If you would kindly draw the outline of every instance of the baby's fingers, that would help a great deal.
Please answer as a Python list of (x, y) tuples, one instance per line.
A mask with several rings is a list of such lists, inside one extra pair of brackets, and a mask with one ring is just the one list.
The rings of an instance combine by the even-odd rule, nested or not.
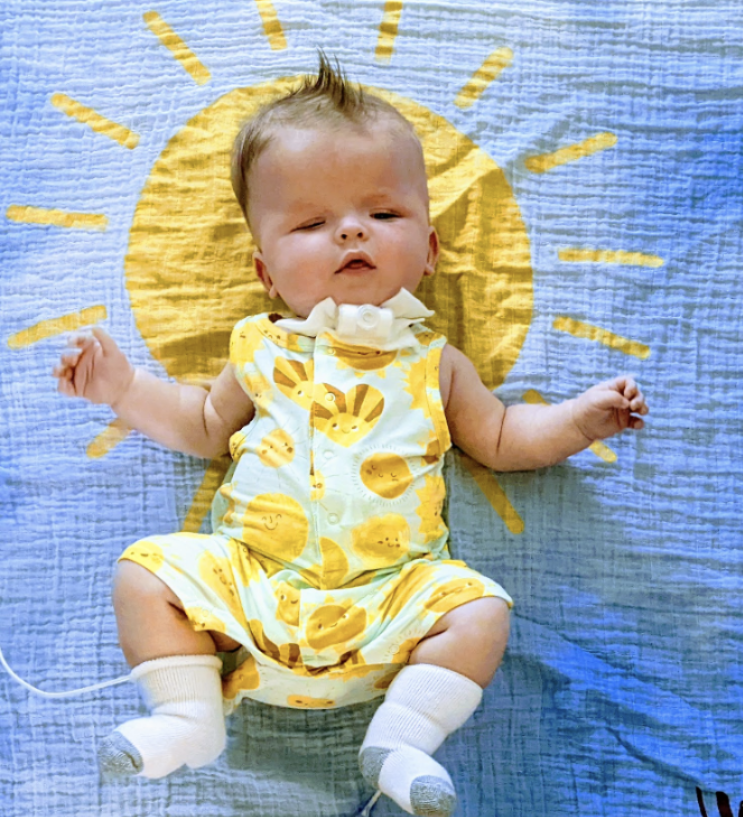
[(66, 346), (82, 351), (87, 347), (96, 343), (96, 339), (92, 332), (88, 331), (81, 331), (68, 334), (66, 338)]
[(645, 398), (641, 391), (630, 401), (630, 411), (643, 415), (648, 415), (649, 409), (645, 401)]
[(56, 375), (58, 379), (57, 391), (62, 394), (71, 397), (75, 397), (76, 395), (73, 380), (73, 374), (72, 370), (66, 370), (60, 375)]
[(60, 356), (60, 362), (55, 369), (74, 368), (77, 364), (83, 351), (83, 348), (75, 348), (64, 351)]

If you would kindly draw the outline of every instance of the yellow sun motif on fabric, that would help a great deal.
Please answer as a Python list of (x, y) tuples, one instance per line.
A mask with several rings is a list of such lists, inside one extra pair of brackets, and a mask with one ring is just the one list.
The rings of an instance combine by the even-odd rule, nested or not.
[(363, 347), (338, 346), (334, 347), (335, 356), (338, 363), (360, 372), (374, 371), (385, 368), (393, 362), (398, 355), (398, 351), (388, 351), (376, 350)]
[(302, 408), (309, 410), (313, 401), (313, 390), (314, 364), (311, 359), (305, 363), (284, 358), (278, 358), (275, 363), (273, 378), (276, 385), (281, 392)]
[(305, 570), (301, 571), (303, 577), (311, 584), (321, 589), (329, 589), (336, 588), (342, 585), (343, 581), (349, 570), (349, 564), (347, 555), (344, 549), (329, 537), (321, 537), (319, 543), (321, 559), (320, 564), (313, 565)]
[(401, 496), (413, 482), (413, 476), (405, 459), (399, 455), (392, 452), (377, 452), (366, 458), (360, 466), (360, 473), (361, 479), (366, 488), (381, 497), (387, 499), (395, 499)]
[(330, 648), (341, 651), (349, 641), (359, 636), (365, 630), (367, 619), (367, 614), (364, 608), (350, 604), (325, 604), (313, 611), (306, 624), (307, 641), (310, 647), (315, 650), (320, 651)]
[(428, 397), (426, 387), (427, 384), (426, 379), (427, 357), (421, 357), (409, 367), (404, 391), (411, 395), (412, 399), (411, 405), (411, 409), (421, 409), (428, 418)]
[(310, 495), (311, 501), (315, 502), (320, 500), (325, 496), (326, 482), (324, 475), (312, 465), (310, 473), (310, 479), (311, 493)]
[(121, 557), (132, 560), (145, 567), (155, 574), (161, 568), (164, 562), (164, 556), (161, 548), (148, 540), (144, 539), (130, 546)]
[(187, 617), (197, 631), (207, 630), (222, 633), (226, 633), (227, 628), (225, 622), (215, 615), (213, 611), (205, 609), (201, 607), (186, 607), (184, 611)]
[(485, 590), (483, 583), (475, 578), (463, 578), (449, 581), (440, 587), (427, 601), (424, 605), (426, 609), (436, 612), (446, 612), (470, 601), (481, 598), (484, 594)]
[(251, 619), (248, 624), (253, 640), (260, 651), (272, 659), (293, 669), (302, 665), (301, 652), (299, 646), (294, 643), (288, 643), (280, 645), (276, 645), (265, 633), (263, 623), (257, 619)]
[(444, 477), (427, 475), (425, 479), (425, 485), (416, 492), (421, 501), (417, 513), (421, 521), (419, 531), (426, 542), (434, 541), (446, 532), (442, 517), (442, 512), (446, 494)]
[[(230, 91), (197, 114), (173, 136), (153, 166), (136, 207), (124, 264), (126, 281), (138, 329), (153, 355), (173, 377), (215, 377), (223, 366), (232, 328), (243, 317), (276, 309), (255, 275), (249, 273), (254, 246), (231, 188), (229, 162), (232, 143), (243, 121), (256, 113), (261, 105), (297, 86), (297, 76)], [(495, 161), (443, 118), (417, 103), (382, 89), (370, 89), (396, 106), (414, 125), (423, 145), (429, 179), (432, 219), (441, 239), (442, 251), (435, 277), (426, 278), (416, 294), (437, 314), (429, 323), (472, 359), (488, 387), (500, 385), (517, 358), (532, 317), (532, 278), (529, 240), (509, 184)]]
[(245, 543), (230, 539), (228, 546), (233, 573), (244, 587), (247, 587), (250, 582), (256, 576), (256, 565), (251, 556), (248, 546)]
[(241, 625), (246, 626), (247, 624), (241, 602), (233, 584), (231, 563), (228, 558), (218, 557), (208, 551), (204, 551), (199, 559), (198, 568), (200, 577), (204, 584), (217, 594), (226, 605), (230, 612)]
[[(229, 168), (232, 143), (242, 123), (266, 103), (297, 87), (302, 77), (286, 77), (228, 91), (197, 113), (170, 139), (147, 177), (134, 213), (124, 265), (125, 281), (138, 330), (151, 352), (171, 377), (188, 382), (208, 382), (222, 370), (231, 329), (242, 317), (277, 310), (250, 267), (254, 244), (231, 189)], [(423, 146), (431, 197), (431, 216), (442, 245), (436, 275), (423, 281), (416, 293), (436, 314), (428, 323), (471, 358), (489, 389), (500, 385), (517, 360), (532, 319), (532, 277), (529, 239), (509, 182), (495, 161), (448, 121), (420, 104), (381, 88), (367, 89), (393, 104), (414, 126)], [(107, 230), (109, 215), (10, 203), (5, 215), (10, 221), (66, 229)], [(524, 171), (540, 175), (617, 146), (617, 134), (602, 132), (524, 160)], [(7, 340), (12, 349), (105, 320), (110, 309), (97, 303), (32, 325)], [(60, 112), (130, 150), (137, 148), (141, 135), (60, 92), (49, 100)], [(645, 344), (567, 315), (558, 315), (551, 329), (644, 360), (652, 353)], [(558, 263), (664, 266), (664, 258), (631, 249), (564, 247), (557, 252)], [(470, 108), (490, 84), (509, 71), (515, 56), (509, 47), (500, 47), (477, 69), (452, 101), (462, 112)], [(155, 11), (147, 11), (143, 20), (198, 85), (212, 80), (211, 71)], [(485, 496), (513, 534), (523, 531), (523, 523), (492, 476), (473, 468), (466, 464)], [(302, 339), (276, 329), (269, 318), (234, 342), (247, 363), (262, 340), (248, 333), (262, 333), (290, 350), (302, 349)], [(377, 61), (388, 63), (396, 36), (401, 3), (386, 3), (376, 55)], [(87, 448), (88, 457), (101, 457), (125, 438), (129, 430), (115, 420)], [(259, 10), (270, 18), (264, 30), (273, 48), (287, 48), (287, 41), (271, 3), (258, 2)], [(603, 444), (590, 449), (608, 463), (617, 456)], [(203, 517), (189, 511), (184, 527), (196, 531)], [(201, 489), (211, 489), (218, 469), (215, 465)], [(421, 343), (432, 341), (432, 333), (416, 332)], [(209, 504), (199, 494), (191, 510)], [(266, 413), (259, 399), (255, 401), (258, 415)]]
[(402, 642), (393, 655), (391, 661), (392, 663), (407, 664), (409, 660), (410, 655), (420, 641), (420, 637), (411, 637)]
[(373, 517), (352, 530), (352, 545), (354, 552), (363, 560), (365, 569), (375, 569), (387, 567), (397, 563), (408, 554), (410, 542), (410, 529), (406, 518), (399, 514), (391, 513), (381, 517)]
[(275, 593), (277, 600), (277, 609), (276, 618), (288, 624), (295, 627), (299, 625), (300, 600), (300, 591), (286, 582), (280, 582)]
[(322, 709), (333, 708), (335, 705), (335, 701), (331, 699), (314, 698), (309, 696), (295, 694), (287, 697), (287, 706), (302, 709)]
[(250, 654), (243, 663), (235, 670), (223, 678), (222, 685), (222, 689), (223, 697), (228, 700), (232, 700), (242, 691), (248, 691), (260, 688), (260, 679), (255, 658)]
[(279, 428), (271, 432), (262, 439), (258, 449), (258, 455), (260, 460), (266, 467), (277, 468), (291, 463), (294, 458), (296, 450), (295, 442), (291, 435), (285, 430)]
[(333, 441), (347, 448), (356, 443), (369, 433), (381, 416), (384, 408), (384, 397), (378, 390), (371, 386), (364, 384), (351, 388), (348, 392), (344, 393), (330, 384), (324, 383), (316, 386), (316, 401), (313, 406), (312, 417), (315, 428)]
[(253, 547), (276, 558), (289, 562), (295, 561), (301, 554), (307, 543), (309, 531), (309, 524), (306, 514), (299, 502), (285, 494), (274, 493), (258, 495), (249, 502), (242, 519), (243, 529), (243, 540)]
[(268, 407), (273, 399), (273, 390), (270, 382), (265, 376), (256, 374), (251, 374), (245, 378), (258, 416), (266, 416), (268, 412)]
[(253, 365), (255, 353), (263, 347), (264, 343), (264, 338), (254, 323), (245, 323), (236, 331), (232, 333), (230, 340), (230, 359), (234, 361), (239, 361), (241, 365), (249, 364)]
[(380, 608), (383, 619), (394, 618), (404, 609), (408, 606), (413, 597), (430, 582), (437, 570), (436, 566), (417, 563), (404, 568), (398, 575), (391, 579), (385, 588), (385, 599)]

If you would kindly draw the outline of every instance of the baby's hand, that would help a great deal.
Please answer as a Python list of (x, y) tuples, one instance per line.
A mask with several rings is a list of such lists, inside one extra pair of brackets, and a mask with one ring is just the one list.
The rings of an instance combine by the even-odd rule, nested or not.
[(627, 429), (639, 430), (643, 428), (644, 422), (640, 417), (650, 412), (644, 396), (631, 376), (619, 376), (612, 380), (601, 383), (591, 388), (575, 399), (573, 409), (573, 420), (581, 432), (591, 441), (607, 438)]
[(58, 392), (71, 397), (82, 397), (94, 403), (114, 405), (128, 388), (134, 376), (134, 369), (111, 337), (100, 328), (94, 328), (91, 333), (79, 333), (71, 336), (68, 340), (69, 349), (61, 354), (60, 361), (52, 373), (58, 380)]

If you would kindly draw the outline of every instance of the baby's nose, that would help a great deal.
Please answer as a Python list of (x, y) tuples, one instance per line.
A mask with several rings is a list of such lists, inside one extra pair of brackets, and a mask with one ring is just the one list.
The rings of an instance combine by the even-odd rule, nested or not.
[(353, 239), (363, 239), (367, 237), (367, 232), (363, 224), (360, 220), (354, 218), (344, 220), (338, 227), (336, 234), (339, 241), (344, 242)]

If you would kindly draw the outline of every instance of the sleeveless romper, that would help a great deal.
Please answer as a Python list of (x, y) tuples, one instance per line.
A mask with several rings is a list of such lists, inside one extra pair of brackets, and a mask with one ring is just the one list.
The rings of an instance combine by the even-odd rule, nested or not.
[(442, 460), (451, 443), (439, 391), (439, 362), (446, 338), (414, 324), (411, 345), (391, 351), (344, 343), (328, 330), (314, 338), (291, 333), (274, 324), (282, 316), (264, 314), (239, 321), (232, 334), (229, 354), (237, 378), (255, 405), (255, 417), (229, 440), (233, 465), (213, 504), (214, 535), (184, 533), (149, 537), (129, 547), (122, 556), (151, 570), (175, 592), (195, 629), (223, 633), (243, 644), (245, 660), (222, 680), (225, 706), (229, 712), (245, 697), (276, 705), (303, 708), (329, 708), (362, 702), (383, 694), (416, 645), (442, 615), (464, 603), (489, 595), (513, 602), (498, 584), (448, 556), (446, 525), (441, 515), (445, 496)]

